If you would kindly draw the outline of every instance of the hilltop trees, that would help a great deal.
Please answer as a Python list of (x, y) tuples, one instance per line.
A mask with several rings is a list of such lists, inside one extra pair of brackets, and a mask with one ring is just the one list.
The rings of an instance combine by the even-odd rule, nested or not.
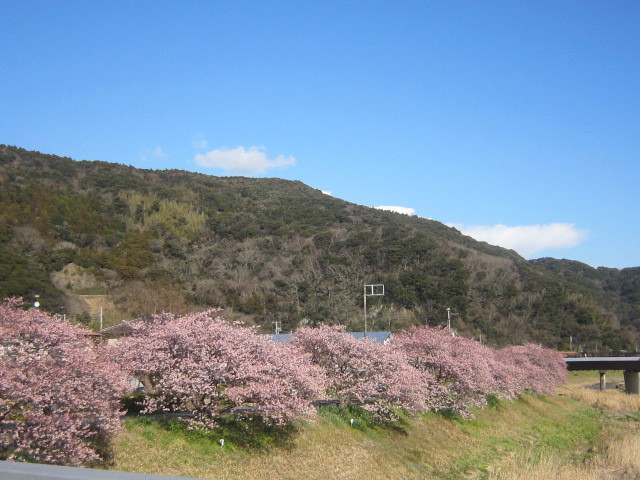
[[(167, 310), (177, 314), (221, 305), (265, 328), (278, 320), (286, 330), (322, 323), (356, 326), (360, 320), (359, 298), (362, 282), (377, 281), (389, 287), (378, 319), (396, 330), (415, 324), (443, 322), (443, 305), (457, 310), (456, 329), (465, 336), (482, 332), (490, 342), (502, 345), (534, 341), (567, 349), (570, 336), (580, 344), (603, 349), (633, 349), (639, 338), (640, 269), (595, 269), (584, 264), (546, 259), (527, 261), (513, 252), (478, 242), (436, 221), (351, 204), (294, 181), (262, 178), (215, 177), (187, 172), (142, 170), (103, 162), (80, 162), (0, 144), (0, 297), (40, 295), (50, 309), (64, 307), (67, 315), (81, 315), (83, 307), (74, 295), (101, 292), (117, 305), (121, 318), (129, 318)], [(93, 281), (78, 283), (69, 273), (69, 265)], [(143, 287), (149, 294), (127, 295)]]
[(89, 465), (109, 458), (109, 446), (111, 438), (120, 426), (119, 399), (128, 386), (122, 373), (114, 363), (104, 359), (88, 338), (89, 331), (66, 323), (42, 311), (23, 311), (18, 300), (7, 300), (0, 307), (0, 432), (0, 459), (18, 460), (70, 465)]

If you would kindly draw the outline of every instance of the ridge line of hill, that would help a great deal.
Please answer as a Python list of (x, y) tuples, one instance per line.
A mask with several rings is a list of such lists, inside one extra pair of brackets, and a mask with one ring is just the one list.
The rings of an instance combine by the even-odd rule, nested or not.
[(528, 261), (512, 251), (477, 241), (437, 221), (357, 205), (326, 195), (300, 182), (273, 178), (217, 177), (177, 170), (147, 170), (99, 161), (78, 161), (0, 144), (0, 295), (30, 298), (39, 294), (43, 308), (95, 326), (95, 315), (91, 316), (78, 296), (86, 293), (105, 294), (113, 306), (104, 313), (105, 325), (167, 310), (178, 314), (214, 306), (226, 308), (226, 317), (259, 325), (267, 333), (277, 321), (283, 331), (317, 323), (344, 324), (353, 330), (362, 330), (362, 285), (370, 283), (385, 283), (385, 297), (369, 301), (369, 316), (374, 328), (400, 330), (414, 324), (445, 325), (447, 307), (457, 313), (452, 322), (457, 333), (499, 345), (532, 342), (565, 349), (582, 345), (583, 349), (633, 350), (640, 341), (640, 268), (616, 269), (594, 268), (579, 262), (546, 258)]

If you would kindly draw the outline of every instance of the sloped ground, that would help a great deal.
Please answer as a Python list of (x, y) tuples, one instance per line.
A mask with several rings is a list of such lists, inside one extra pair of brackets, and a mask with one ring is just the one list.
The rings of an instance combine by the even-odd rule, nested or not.
[[(491, 479), (502, 480), (546, 480), (551, 478), (559, 480), (572, 480), (578, 478), (586, 480), (623, 480), (640, 479), (640, 395), (626, 395), (622, 390), (613, 388), (603, 392), (598, 391), (598, 372), (578, 372), (569, 374), (569, 383), (558, 393), (576, 400), (599, 411), (605, 428), (598, 443), (593, 445), (583, 461), (567, 463), (566, 459), (561, 452), (553, 452), (542, 458), (533, 460), (531, 451), (523, 451), (499, 463), (492, 471)], [(607, 372), (608, 385), (620, 385), (623, 376), (621, 372)]]
[[(535, 397), (526, 395), (518, 401), (501, 403), (478, 412), (474, 420), (450, 419), (436, 413), (409, 420), (399, 428), (384, 430), (350, 425), (348, 419), (326, 413), (313, 424), (306, 425), (286, 444), (264, 450), (242, 448), (229, 440), (221, 448), (218, 436), (206, 437), (152, 421), (132, 418), (116, 445), (114, 469), (141, 472), (178, 475), (224, 480), (239, 479), (368, 479), (447, 479), (490, 478), (501, 479), (534, 478), (536, 468), (541, 468), (549, 458), (558, 469), (607, 457), (606, 443), (620, 422), (594, 408), (567, 396)], [(524, 476), (508, 476), (522, 471)]]

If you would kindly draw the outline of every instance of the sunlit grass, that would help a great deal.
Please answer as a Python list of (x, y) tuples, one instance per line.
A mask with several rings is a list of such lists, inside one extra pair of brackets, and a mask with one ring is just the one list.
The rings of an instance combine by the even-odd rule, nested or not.
[(570, 461), (561, 452), (549, 451), (541, 458), (536, 458), (532, 452), (523, 451), (496, 465), (492, 470), (488, 478), (498, 480), (545, 480), (549, 479), (564, 480), (610, 480), (640, 478), (640, 429), (638, 424), (631, 424), (622, 430), (614, 429), (615, 433), (609, 432), (601, 441), (602, 446), (591, 449), (581, 461)]
[(428, 414), (418, 418), (405, 417), (396, 427), (378, 427), (369, 422), (366, 416), (359, 416), (354, 412), (326, 409), (316, 422), (303, 425), (283, 443), (257, 448), (227, 439), (223, 448), (218, 444), (219, 433), (209, 436), (186, 430), (183, 426), (138, 419), (130, 419), (116, 446), (116, 462), (112, 469), (219, 479), (365, 479), (369, 480), (395, 478), (408, 480), (430, 478), (451, 479), (489, 476), (495, 464), (510, 458), (516, 458), (524, 452), (539, 459), (549, 451), (559, 452), (567, 458), (581, 458), (596, 440), (601, 429), (598, 411), (566, 397), (536, 397), (524, 395), (520, 401), (500, 402), (492, 407), (477, 411), (473, 420), (446, 418), (438, 414)]
[[(581, 402), (594, 407), (605, 413), (616, 414), (640, 420), (640, 395), (629, 395), (624, 392), (623, 384), (623, 376), (622, 372), (607, 372), (606, 377), (608, 388), (604, 391), (599, 391), (599, 377), (597, 372), (578, 372), (569, 374), (569, 380), (565, 386), (560, 389), (559, 393), (570, 397)], [(620, 385), (620, 389), (615, 387)]]
[(607, 421), (607, 427), (603, 434), (582, 459), (568, 458), (561, 452), (550, 451), (541, 459), (535, 459), (531, 451), (519, 452), (511, 458), (499, 463), (492, 470), (489, 478), (497, 480), (540, 480), (544, 479), (571, 480), (578, 478), (585, 480), (607, 480), (640, 478), (640, 409), (640, 395), (628, 395), (621, 389), (614, 386), (621, 384), (623, 377), (622, 372), (607, 372), (606, 376), (608, 387), (613, 387), (603, 391), (599, 391), (599, 376), (597, 372), (569, 373), (568, 383), (560, 391), (560, 395), (565, 395), (581, 403), (592, 407), (603, 414), (603, 421)]

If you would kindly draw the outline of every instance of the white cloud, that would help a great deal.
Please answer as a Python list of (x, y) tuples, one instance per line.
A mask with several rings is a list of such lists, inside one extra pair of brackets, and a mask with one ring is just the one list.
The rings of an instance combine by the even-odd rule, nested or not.
[(209, 148), (209, 144), (207, 140), (205, 139), (201, 133), (197, 133), (193, 138), (192, 145), (195, 149), (200, 150), (204, 150), (208, 148)]
[(397, 206), (377, 206), (373, 208), (375, 208), (381, 210), (390, 211), (403, 214), (410, 215), (414, 215), (415, 213), (415, 209), (409, 207)]
[(196, 155), (195, 161), (198, 165), (209, 168), (220, 168), (230, 173), (243, 174), (248, 175), (265, 173), (267, 169), (286, 166), (295, 165), (296, 160), (293, 156), (287, 157), (280, 155), (273, 159), (267, 158), (264, 147), (250, 147), (247, 149), (241, 146), (234, 149), (227, 149), (225, 148), (213, 150), (203, 154)]
[(203, 139), (201, 139), (193, 142), (193, 146), (194, 148), (199, 150), (203, 150), (209, 147), (208, 141)]
[(332, 196), (332, 192), (331, 191), (321, 190), (322, 193), (326, 195)]
[(162, 148), (158, 146), (153, 150), (152, 155), (156, 158), (165, 158), (167, 155), (167, 153), (163, 151), (163, 149)]
[(464, 234), (480, 241), (514, 250), (523, 256), (529, 258), (541, 251), (549, 249), (570, 248), (577, 246), (587, 238), (587, 232), (576, 228), (574, 224), (568, 223), (552, 223), (545, 225), (515, 226), (511, 227), (505, 225), (483, 226), (465, 226), (457, 224), (448, 224), (458, 229)]
[(143, 151), (140, 155), (140, 159), (145, 162), (147, 162), (151, 159), (161, 159), (166, 157), (169, 155), (158, 145), (155, 149)]

